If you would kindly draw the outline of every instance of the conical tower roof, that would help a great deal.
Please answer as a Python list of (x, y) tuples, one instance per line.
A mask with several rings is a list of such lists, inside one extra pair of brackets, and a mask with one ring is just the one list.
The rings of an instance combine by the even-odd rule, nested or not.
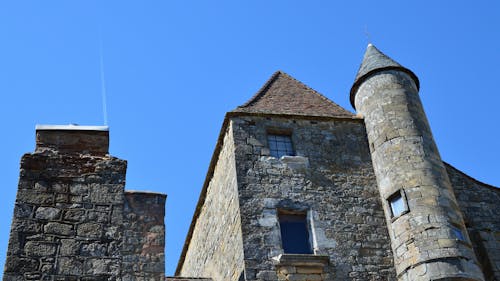
[(387, 56), (370, 43), (368, 45), (362, 62), (350, 92), (350, 97), (351, 105), (355, 108), (354, 102), (354, 98), (358, 88), (364, 81), (369, 76), (377, 72), (385, 70), (394, 69), (399, 70), (405, 72), (410, 75), (416, 84), (417, 88), (419, 88), (419, 81), (416, 75), (410, 70), (404, 67), (392, 59)]
[(285, 73), (281, 71), (276, 71), (264, 85), (249, 101), (248, 101), (231, 112), (235, 113), (271, 114), (276, 115), (291, 115), (314, 116), (326, 117), (349, 118), (355, 118), (354, 114), (343, 108), (321, 94)]

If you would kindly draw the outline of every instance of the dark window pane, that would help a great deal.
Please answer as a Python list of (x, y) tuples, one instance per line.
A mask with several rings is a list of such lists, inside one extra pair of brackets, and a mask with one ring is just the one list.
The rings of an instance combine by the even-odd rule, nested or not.
[(307, 225), (306, 216), (301, 214), (297, 215), (283, 214), (279, 215), (282, 243), (283, 249), (285, 253), (302, 254), (312, 254), (311, 248), (309, 242), (309, 234), (307, 229)]
[(292, 142), (291, 141), (291, 137), (288, 135), (274, 135), (268, 134), (268, 143), (270, 151), (271, 156), (278, 158), (287, 155), (291, 156), (295, 155), (293, 148)]
[(452, 226), (452, 231), (455, 236), (458, 240), (465, 241), (465, 238), (463, 233), (461, 229)]

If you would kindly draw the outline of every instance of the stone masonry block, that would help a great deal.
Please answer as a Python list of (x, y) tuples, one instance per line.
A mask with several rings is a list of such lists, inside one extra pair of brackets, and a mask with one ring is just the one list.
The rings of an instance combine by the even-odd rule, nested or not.
[(69, 236), (74, 235), (74, 232), (73, 227), (71, 224), (67, 224), (55, 222), (48, 222), (44, 227), (44, 233), (65, 236)]

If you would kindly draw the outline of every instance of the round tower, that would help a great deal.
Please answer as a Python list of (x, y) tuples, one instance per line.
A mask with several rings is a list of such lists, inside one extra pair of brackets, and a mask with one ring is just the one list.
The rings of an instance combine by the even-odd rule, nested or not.
[(419, 82), (415, 74), (391, 59), (369, 43), (362, 63), (350, 93), (351, 103), (364, 117), (373, 165), (390, 235), (396, 271), (399, 280), (485, 280), (475, 257), (451, 184), (435, 143), (418, 94)]

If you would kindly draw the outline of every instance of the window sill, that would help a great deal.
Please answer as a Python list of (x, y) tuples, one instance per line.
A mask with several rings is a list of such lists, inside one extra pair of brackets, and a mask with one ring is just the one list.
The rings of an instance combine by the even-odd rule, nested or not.
[(308, 266), (321, 267), (325, 266), (329, 264), (329, 255), (300, 254), (281, 254), (274, 259), (278, 262), (278, 265), (283, 266)]
[(293, 169), (301, 169), (308, 168), (309, 166), (309, 160), (307, 157), (301, 156), (282, 156), (279, 160), (283, 163), (284, 163), (289, 167)]
[(410, 212), (408, 211), (410, 210), (404, 210), (402, 213), (397, 216), (392, 217), (391, 219), (391, 223), (392, 223), (401, 217)]

